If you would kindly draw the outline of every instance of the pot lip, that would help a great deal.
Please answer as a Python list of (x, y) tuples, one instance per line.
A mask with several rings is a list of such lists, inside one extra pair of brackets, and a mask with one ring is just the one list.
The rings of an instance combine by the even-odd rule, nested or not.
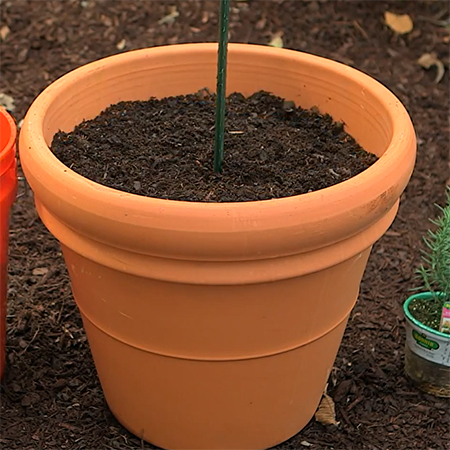
[(427, 291), (428, 292), (422, 292), (411, 296), (405, 301), (403, 305), (403, 309), (406, 319), (418, 327), (431, 334), (438, 337), (443, 339), (450, 340), (450, 335), (445, 333), (440, 332), (425, 325), (415, 318), (414, 317), (409, 310), (409, 304), (415, 299), (429, 299), (433, 296), (431, 292)]
[(10, 134), (9, 139), (4, 147), (0, 149), (0, 175), (3, 175), (11, 166), (15, 157), (15, 146), (17, 134), (17, 128), (14, 120), (7, 110), (2, 106), (0, 106), (0, 114), (5, 118), (9, 125), (10, 129)]
[(47, 173), (64, 172), (67, 182), (73, 185), (76, 189), (84, 187), (95, 188), (97, 200), (106, 203), (127, 201), (129, 209), (138, 210), (150, 206), (167, 211), (176, 208), (179, 213), (188, 213), (194, 210), (199, 214), (210, 215), (212, 210), (222, 217), (231, 208), (238, 213), (246, 215), (266, 213), (273, 208), (285, 210), (288, 208), (297, 209), (301, 201), (302, 206), (310, 206), (319, 203), (323, 206), (323, 198), (325, 193), (329, 196), (333, 193), (331, 201), (339, 204), (339, 198), (351, 196), (365, 184), (378, 178), (384, 167), (394, 164), (398, 167), (402, 167), (406, 156), (405, 143), (415, 145), (415, 135), (411, 120), (405, 108), (391, 91), (373, 78), (358, 70), (333, 60), (319, 56), (294, 50), (251, 44), (229, 43), (229, 52), (240, 52), (257, 53), (263, 61), (265, 56), (284, 55), (311, 63), (314, 62), (330, 70), (338, 68), (356, 82), (364, 84), (367, 90), (372, 92), (386, 107), (393, 125), (392, 138), (384, 154), (371, 166), (356, 176), (332, 186), (308, 193), (292, 196), (265, 200), (242, 202), (197, 202), (163, 199), (124, 192), (92, 181), (68, 168), (55, 156), (46, 143), (42, 134), (43, 122), (46, 112), (55, 97), (75, 80), (107, 65), (117, 64), (129, 58), (139, 59), (149, 52), (178, 52), (216, 51), (218, 43), (186, 43), (138, 49), (106, 57), (79, 67), (57, 79), (36, 98), (29, 110), (21, 131), (33, 134), (34, 144), (40, 159), (45, 161)]

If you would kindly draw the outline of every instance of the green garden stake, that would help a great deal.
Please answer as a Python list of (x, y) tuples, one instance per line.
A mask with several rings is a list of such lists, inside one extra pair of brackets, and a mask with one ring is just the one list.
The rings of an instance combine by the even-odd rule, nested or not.
[(221, 0), (220, 8), (219, 29), (218, 69), (217, 76), (216, 116), (215, 131), (214, 172), (221, 173), (222, 169), (224, 142), (225, 120), (225, 106), (226, 84), (227, 52), (228, 35), (229, 15), (229, 0)]

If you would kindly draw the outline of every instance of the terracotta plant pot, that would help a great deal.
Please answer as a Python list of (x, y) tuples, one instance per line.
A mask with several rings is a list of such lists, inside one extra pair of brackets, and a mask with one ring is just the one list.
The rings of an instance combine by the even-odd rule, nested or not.
[(5, 364), (6, 330), (6, 317), (7, 283), (8, 247), (9, 233), (9, 223), (10, 209), (15, 198), (17, 189), (16, 156), (16, 126), (13, 119), (3, 107), (0, 107), (0, 377), (3, 375)]
[(229, 45), (228, 93), (237, 91), (247, 95), (263, 89), (307, 107), (316, 106), (346, 124), (348, 130), (366, 149), (380, 156), (380, 160), (361, 174), (336, 186), (299, 196), (258, 202), (209, 204), (145, 198), (104, 187), (75, 173), (58, 161), (48, 148), (57, 130), (69, 131), (84, 119), (93, 118), (109, 105), (121, 101), (188, 94), (205, 87), (215, 91), (217, 48), (216, 44), (186, 44), (140, 50), (107, 58), (75, 70), (52, 84), (38, 97), (27, 114), (20, 137), (20, 153), (24, 172), (35, 194), (37, 209), (44, 223), (60, 241), (105, 397), (116, 418), (136, 435), (166, 449), (260, 449), (270, 447), (296, 434), (312, 418), (330, 374), (350, 312), (356, 301), (363, 272), (373, 243), (387, 230), (396, 215), (399, 198), (411, 175), (415, 158), (415, 135), (409, 116), (398, 100), (384, 87), (361, 72), (329, 60), (289, 50), (241, 44)]
[(411, 302), (416, 299), (425, 300), (431, 300), (433, 297), (430, 291), (410, 296), (405, 302), (403, 308), (406, 320), (405, 368), (406, 374), (417, 387), (426, 392), (439, 397), (450, 397), (450, 334), (440, 332), (425, 325), (415, 318), (409, 309)]

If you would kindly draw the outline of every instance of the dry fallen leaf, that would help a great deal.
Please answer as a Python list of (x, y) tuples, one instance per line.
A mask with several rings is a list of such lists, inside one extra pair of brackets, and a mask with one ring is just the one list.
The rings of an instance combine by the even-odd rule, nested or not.
[(392, 30), (398, 34), (407, 34), (413, 30), (413, 22), (411, 18), (408, 14), (397, 15), (397, 14), (387, 11), (384, 13), (384, 17), (386, 25), (390, 27)]
[(315, 420), (320, 423), (324, 425), (337, 425), (340, 423), (336, 421), (335, 412), (335, 405), (333, 400), (328, 394), (324, 393), (322, 399), (318, 408), (315, 414)]
[(48, 268), (40, 267), (42, 268), (37, 268), (33, 269), (32, 274), (36, 276), (44, 275), (48, 273)]
[(2, 93), (0, 93), (0, 105), (4, 107), (6, 110), (10, 111), (14, 111), (15, 107), (14, 103), (14, 99), (10, 96), (6, 94)]
[(278, 33), (274, 34), (271, 40), (268, 45), (271, 46), (279, 48), (282, 48), (283, 46), (283, 40), (282, 38), (283, 32), (276, 32)]
[(170, 8), (170, 13), (159, 20), (158, 23), (159, 25), (168, 24), (173, 24), (175, 20), (179, 15), (179, 13), (175, 5)]
[(445, 70), (444, 64), (437, 57), (436, 53), (432, 52), (433, 53), (426, 53), (421, 56), (417, 61), (420, 66), (428, 70), (433, 66), (435, 66), (437, 70), (435, 81), (436, 84), (440, 82), (444, 76)]

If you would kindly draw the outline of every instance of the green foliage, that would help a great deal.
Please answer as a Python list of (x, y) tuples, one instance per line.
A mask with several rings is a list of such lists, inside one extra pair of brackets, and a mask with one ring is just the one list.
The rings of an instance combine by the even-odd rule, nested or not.
[[(437, 206), (441, 212), (440, 216), (435, 220), (430, 221), (436, 226), (436, 231), (429, 230), (427, 235), (424, 239), (426, 248), (423, 252), (423, 263), (417, 272), (423, 281), (423, 289), (431, 292), (435, 301), (443, 305), (445, 301), (450, 301), (450, 186), (447, 190), (447, 203), (445, 207)], [(439, 291), (442, 295), (438, 295)]]

